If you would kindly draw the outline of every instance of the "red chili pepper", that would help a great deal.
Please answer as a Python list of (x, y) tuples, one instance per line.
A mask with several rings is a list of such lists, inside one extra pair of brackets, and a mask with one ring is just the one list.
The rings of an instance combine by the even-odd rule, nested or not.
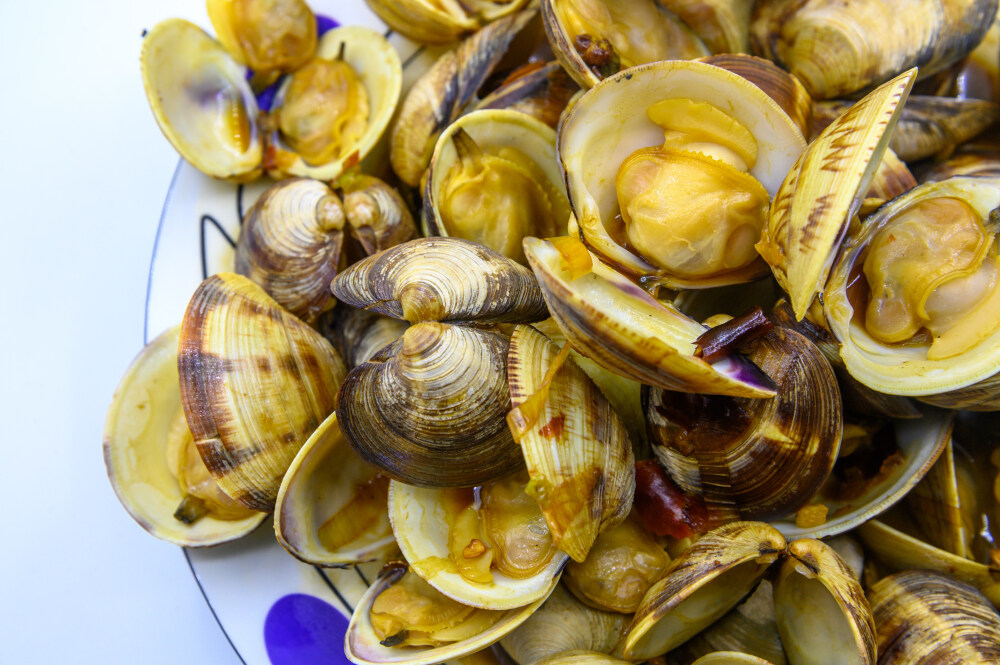
[(641, 518), (646, 529), (657, 536), (670, 536), (681, 539), (705, 532), (708, 528), (708, 512), (705, 504), (700, 498), (684, 494), (668, 476), (656, 460), (645, 460), (635, 463), (636, 491), (633, 505)]

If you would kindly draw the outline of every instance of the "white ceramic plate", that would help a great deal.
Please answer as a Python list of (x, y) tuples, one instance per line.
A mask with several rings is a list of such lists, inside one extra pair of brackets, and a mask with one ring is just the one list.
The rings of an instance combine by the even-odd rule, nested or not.
[[(298, 562), (276, 542), (270, 518), (254, 533), (239, 541), (209, 549), (184, 551), (193, 574), (222, 630), (243, 662), (252, 665), (309, 665), (347, 663), (343, 648), (347, 619), (378, 568), (323, 570)], [(147, 293), (144, 336), (145, 343), (181, 320), (190, 295), (207, 275), (233, 269), (233, 241), (238, 237), (242, 214), (271, 182), (266, 180), (243, 187), (214, 180), (182, 161), (173, 176), (160, 220), (152, 256)], [(393, 33), (359, 0), (311, 0), (312, 9), (344, 25), (364, 25), (384, 33), (399, 52), (404, 66), (404, 91), (433, 60), (432, 54)]]

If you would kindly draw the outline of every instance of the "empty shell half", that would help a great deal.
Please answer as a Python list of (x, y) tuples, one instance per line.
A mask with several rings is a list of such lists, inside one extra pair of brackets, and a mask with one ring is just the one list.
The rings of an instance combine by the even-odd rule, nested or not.
[(200, 460), (183, 416), (177, 372), (177, 344), (180, 331), (179, 326), (165, 332), (143, 348), (121, 379), (107, 413), (103, 439), (103, 453), (111, 485), (122, 504), (137, 523), (154, 536), (184, 547), (203, 547), (230, 541), (251, 532), (265, 520), (267, 514), (248, 510), (222, 494)]
[(331, 414), (308, 439), (293, 461), (283, 479), (276, 502), (274, 526), (277, 539), (293, 556), (305, 562), (322, 566), (341, 566), (376, 560), (394, 549), (395, 543), (387, 513), (387, 499), (389, 480), (355, 454), (341, 433), (335, 414)]

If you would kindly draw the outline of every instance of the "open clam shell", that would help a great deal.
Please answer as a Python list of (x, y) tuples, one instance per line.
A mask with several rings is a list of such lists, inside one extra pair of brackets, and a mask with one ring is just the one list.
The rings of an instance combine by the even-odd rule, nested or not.
[[(621, 69), (663, 60), (683, 60), (709, 55), (710, 51), (687, 25), (661, 3), (654, 0), (599, 0), (589, 3), (572, 0), (543, 0), (541, 4), (546, 33), (553, 51), (564, 68), (582, 88), (587, 89)], [(577, 45), (585, 38), (587, 44), (608, 40), (610, 56), (605, 55), (604, 49), (592, 54), (581, 52)]]
[(341, 433), (335, 412), (329, 416), (308, 439), (286, 472), (277, 496), (274, 526), (277, 539), (288, 552), (304, 562), (322, 566), (342, 566), (376, 560), (394, 549), (395, 542), (387, 512), (388, 480), (378, 474), (378, 470), (362, 461), (351, 449)]
[(503, 610), (525, 606), (547, 597), (555, 585), (568, 558), (566, 554), (557, 552), (541, 570), (529, 577), (521, 579), (508, 576), (496, 570), (492, 571), (492, 584), (472, 583), (463, 577), (449, 558), (449, 536), (451, 521), (446, 495), (439, 490), (415, 487), (394, 481), (390, 484), (389, 501), (389, 514), (398, 545), (413, 570), (440, 592), (467, 605), (486, 609)]
[(657, 276), (664, 285), (674, 288), (697, 288), (749, 281), (766, 275), (766, 268), (759, 259), (741, 268), (708, 277), (695, 278), (667, 273), (616, 241), (609, 230), (620, 208), (616, 183), (619, 166), (637, 150), (664, 143), (664, 129), (648, 117), (647, 108), (662, 100), (680, 98), (711, 105), (723, 111), (745, 128), (757, 142), (757, 159), (748, 173), (772, 196), (805, 146), (804, 139), (795, 124), (771, 97), (760, 88), (737, 74), (702, 62), (668, 61), (639, 66), (606, 79), (590, 90), (568, 111), (559, 133), (558, 151), (576, 221), (585, 241), (594, 251), (631, 273)]
[(850, 374), (861, 383), (877, 391), (898, 395), (921, 396), (927, 401), (944, 406), (981, 410), (995, 410), (1000, 404), (996, 387), (1000, 381), (996, 376), (1000, 357), (1000, 326), (994, 321), (981, 322), (977, 329), (990, 332), (967, 350), (951, 357), (928, 359), (931, 340), (924, 341), (914, 338), (913, 343), (885, 343), (873, 337), (866, 327), (866, 317), (854, 309), (858, 306), (850, 299), (848, 286), (867, 257), (870, 245), (879, 232), (914, 204), (937, 199), (950, 199), (965, 204), (987, 229), (995, 224), (991, 217), (1000, 204), (1000, 178), (956, 177), (945, 181), (924, 184), (883, 206), (850, 235), (832, 272), (824, 294), (824, 310), (831, 332), (841, 344), (840, 353)]
[(552, 316), (575, 349), (614, 373), (647, 384), (671, 390), (752, 397), (769, 397), (775, 394), (773, 383), (754, 365), (740, 356), (731, 356), (711, 364), (694, 355), (694, 342), (706, 329), (671, 306), (658, 301), (625, 277), (601, 263), (578, 239), (566, 238), (558, 246), (551, 241), (528, 237), (525, 241), (525, 252), (536, 275)]
[[(423, 202), (423, 212), (428, 235), (453, 236), (474, 240), (525, 265), (522, 242), (525, 236), (547, 237), (563, 235), (570, 212), (555, 153), (556, 133), (549, 126), (521, 112), (505, 110), (482, 110), (464, 115), (450, 125), (439, 136), (430, 162)], [(460, 154), (455, 141), (463, 141), (470, 138), (480, 155)]]
[(202, 459), (225, 493), (249, 507), (267, 512), (273, 510), (281, 480), (303, 443), (334, 408), (336, 393), (347, 372), (339, 355), (320, 334), (280, 307), (260, 287), (241, 275), (222, 272), (203, 281), (192, 296), (183, 319), (179, 344), (178, 369), (184, 412)]
[(466, 323), (530, 322), (547, 318), (546, 307), (534, 277), (525, 267), (477, 243), (457, 238), (422, 238), (402, 244), (353, 264), (336, 276), (331, 287), (335, 296), (350, 305), (413, 323), (431, 321)]
[(681, 555), (672, 561), (664, 577), (650, 589), (636, 613), (624, 639), (624, 658), (631, 660), (644, 660), (663, 654), (686, 641), (726, 613), (752, 591), (767, 570), (785, 552), (786, 542), (779, 532), (765, 524), (756, 522), (735, 522), (706, 533)]
[(916, 74), (915, 70), (910, 70), (878, 88), (828, 126), (786, 173), (772, 203), (765, 228), (757, 248), (790, 298), (796, 317), (802, 319), (817, 292), (822, 291), (841, 242), (879, 164)]
[(748, 654), (732, 651), (721, 651), (705, 655), (692, 663), (692, 665), (772, 665), (771, 661)]
[(255, 96), (246, 79), (246, 68), (236, 63), (222, 46), (196, 25), (181, 19), (169, 19), (156, 25), (144, 38), (140, 62), (147, 99), (161, 131), (184, 159), (201, 171), (213, 177), (244, 182), (260, 176), (263, 151), (261, 136), (256, 124), (258, 108)]
[(883, 665), (916, 665), (920, 663), (943, 663), (984, 664), (1000, 662), (1000, 616), (975, 589), (941, 574), (919, 570), (909, 570), (889, 576), (874, 584), (870, 591), (871, 604), (877, 629), (879, 663)]
[(348, 658), (358, 665), (431, 665), (460, 658), (486, 648), (498, 641), (529, 619), (545, 601), (557, 584), (557, 580), (552, 579), (542, 595), (534, 601), (524, 606), (505, 610), (494, 610), (495, 621), (475, 636), (456, 642), (436, 647), (397, 647), (383, 645), (376, 634), (371, 621), (371, 608), (377, 597), (400, 578), (406, 569), (400, 566), (386, 568), (357, 604), (346, 633), (345, 652)]
[[(579, 563), (585, 559), (599, 533), (615, 526), (626, 518), (631, 508), (635, 486), (632, 450), (625, 427), (599, 389), (569, 357), (559, 366), (559, 349), (542, 334), (530, 326), (518, 325), (512, 335), (507, 361), (507, 373), (512, 404), (525, 421), (513, 432), (520, 445), (532, 483), (532, 492), (545, 516), (555, 545)], [(544, 404), (538, 409), (533, 402), (544, 392)]]
[(297, 178), (276, 183), (262, 194), (245, 215), (236, 248), (235, 271), (248, 277), (261, 286), (282, 306), (308, 323), (313, 323), (330, 299), (329, 283), (336, 273), (343, 243), (345, 218), (341, 201), (326, 184), (316, 180)]
[[(347, 169), (357, 164), (373, 149), (392, 119), (401, 92), (402, 80), (402, 69), (398, 53), (382, 35), (371, 29), (358, 26), (346, 26), (328, 31), (321, 37), (316, 49), (316, 58), (327, 60), (342, 58), (356, 73), (367, 92), (369, 109), (366, 127), (354, 146), (345, 146), (333, 160), (322, 164), (310, 164), (287, 145), (276, 129), (269, 138), (268, 154), (265, 166), (271, 177), (302, 176), (327, 181), (336, 179)], [(276, 92), (272, 107), (280, 113), (282, 104), (292, 82), (289, 76)]]
[(166, 460), (170, 426), (182, 412), (177, 370), (177, 347), (180, 330), (178, 326), (164, 332), (145, 347), (133, 361), (117, 387), (106, 417), (103, 440), (103, 453), (111, 485), (123, 506), (138, 524), (154, 536), (183, 547), (202, 547), (224, 543), (243, 536), (257, 528), (266, 518), (266, 513), (257, 513), (240, 520), (221, 520), (208, 513), (190, 525), (173, 517), (184, 496)]

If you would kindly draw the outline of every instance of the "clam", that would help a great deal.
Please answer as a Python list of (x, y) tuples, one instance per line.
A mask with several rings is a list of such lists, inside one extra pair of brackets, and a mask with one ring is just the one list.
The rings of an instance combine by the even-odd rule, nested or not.
[(477, 323), (526, 322), (546, 318), (546, 309), (536, 282), (528, 270), (505, 257), (474, 242), (455, 238), (425, 238), (408, 242), (354, 264), (337, 275), (331, 287), (335, 296), (345, 303), (413, 323), (429, 321)]
[[(910, 95), (906, 102), (890, 141), (890, 148), (903, 160), (909, 162), (932, 156), (949, 154), (958, 146), (984, 131), (1000, 117), (1000, 106), (993, 102), (976, 99), (948, 98), (923, 95)], [(817, 102), (813, 108), (814, 127), (818, 131), (845, 112), (854, 103), (847, 101)]]
[(695, 355), (695, 341), (706, 329), (670, 305), (657, 300), (624, 276), (606, 266), (577, 239), (568, 237), (550, 241), (525, 238), (525, 251), (553, 317), (572, 346), (610, 371), (635, 381), (672, 390), (752, 397), (771, 397), (775, 391), (773, 382), (750, 362), (736, 354), (710, 363)]
[(208, 0), (206, 5), (209, 18), (220, 42), (237, 62), (248, 66), (258, 75), (292, 72), (306, 64), (314, 55), (317, 42), (317, 19), (304, 0)]
[(141, 57), (143, 81), (148, 101), (161, 131), (185, 160), (210, 177), (249, 182), (260, 175), (263, 151), (261, 134), (256, 123), (258, 108), (256, 99), (245, 76), (246, 69), (235, 62), (221, 45), (194, 24), (181, 19), (169, 19), (154, 26), (144, 38)]
[(221, 273), (204, 280), (191, 297), (182, 323), (178, 356), (178, 371), (184, 412), (200, 456), (224, 492), (247, 507), (267, 512), (273, 510), (281, 480), (301, 446), (333, 409), (335, 396), (346, 371), (338, 354), (320, 334), (280, 307), (260, 287), (241, 275)]
[(359, 665), (427, 665), (461, 658), (486, 648), (509, 633), (531, 617), (555, 586), (554, 580), (541, 598), (526, 606), (505, 610), (495, 610), (467, 607), (441, 594), (412, 573), (408, 573), (405, 565), (391, 564), (384, 568), (379, 577), (357, 604), (346, 633), (345, 651), (348, 658)]
[(749, 52), (749, 29), (753, 3), (746, 0), (663, 0), (663, 5), (672, 11), (692, 29), (713, 53), (730, 54), (745, 53)]
[(827, 0), (762, 0), (756, 4), (750, 35), (753, 52), (772, 60), (799, 78), (815, 99), (828, 99), (870, 89), (908, 69), (919, 66), (921, 77), (927, 77), (958, 61), (974, 49), (989, 28), (996, 12), (996, 3), (991, 0), (916, 0), (903, 6), (893, 0), (867, 0), (849, 3), (832, 3)]
[(329, 282), (336, 273), (343, 243), (345, 220), (342, 202), (324, 182), (307, 179), (291, 179), (276, 183), (263, 193), (245, 215), (236, 247), (235, 271), (249, 278), (260, 286), (283, 307), (308, 323), (313, 323), (330, 300)]
[(442, 44), (455, 41), (475, 31), (488, 22), (505, 16), (522, 8), (528, 0), (469, 0), (462, 2), (451, 0), (366, 0), (367, 5), (388, 25), (394, 30), (414, 41), (424, 44)]
[(870, 589), (871, 604), (877, 630), (879, 659), (880, 665), (897, 665), (933, 662), (978, 664), (994, 663), (1000, 660), (1000, 617), (979, 592), (965, 584), (936, 573), (915, 570), (898, 573), (881, 580)]
[(555, 154), (556, 133), (545, 124), (517, 111), (473, 111), (452, 123), (439, 137), (429, 165), (423, 203), (428, 235), (454, 236), (474, 241), (526, 265), (521, 241), (527, 236), (550, 237), (564, 234), (570, 211)]
[(524, 492), (528, 476), (522, 472), (473, 489), (441, 489), (419, 488), (394, 481), (389, 486), (389, 513), (397, 543), (413, 571), (442, 593), (466, 605), (487, 609), (504, 610), (527, 605), (547, 596), (555, 585), (568, 557), (556, 549), (536, 502)]
[(511, 44), (523, 32), (527, 37), (531, 31), (527, 28), (538, 11), (530, 7), (492, 22), (441, 56), (434, 65), (415, 82), (404, 99), (391, 131), (390, 144), (390, 157), (393, 170), (404, 183), (414, 187), (418, 186), (430, 159), (439, 134), (462, 113), (466, 106), (503, 58)]
[(662, 4), (653, 0), (629, 0), (614, 2), (603, 0), (542, 0), (542, 11), (546, 32), (553, 51), (566, 70), (582, 88), (589, 89), (606, 77), (633, 66), (664, 60), (688, 59), (708, 55), (709, 51), (688, 26)]
[(591, 653), (610, 654), (616, 650), (629, 619), (625, 614), (601, 611), (586, 606), (573, 597), (563, 586), (559, 585), (540, 608), (522, 625), (501, 641), (502, 647), (518, 665), (535, 665), (569, 651), (585, 651)]
[(342, 192), (345, 216), (352, 234), (361, 244), (366, 254), (371, 255), (415, 238), (418, 234), (411, 212), (399, 192), (381, 179), (351, 170), (337, 180), (337, 186)]
[(512, 335), (507, 361), (507, 373), (513, 410), (507, 418), (513, 435), (520, 445), (531, 481), (531, 493), (538, 502), (557, 547), (579, 563), (585, 559), (599, 533), (620, 524), (629, 514), (635, 487), (632, 450), (625, 427), (599, 389), (579, 367), (542, 334), (530, 326), (518, 325)]
[(137, 523), (154, 536), (183, 547), (200, 547), (219, 544), (238, 538), (252, 531), (264, 521), (266, 514), (249, 510), (222, 493), (201, 462), (183, 416), (177, 372), (177, 346), (180, 330), (178, 326), (166, 331), (147, 345), (133, 361), (117, 387), (106, 417), (103, 442), (104, 459), (112, 486), (121, 503)]
[(833, 336), (839, 341), (846, 368), (856, 380), (875, 390), (895, 395), (913, 395), (942, 406), (988, 410), (999, 408), (995, 377), (1000, 353), (1000, 265), (997, 253), (996, 209), (1000, 206), (1000, 180), (993, 178), (955, 178), (920, 186), (878, 209), (847, 240), (824, 293), (824, 311)]
[(771, 268), (777, 281), (789, 295), (796, 317), (802, 319), (816, 293), (823, 288), (840, 244), (878, 166), (889, 137), (914, 79), (915, 71), (911, 70), (875, 90), (827, 127), (799, 158), (784, 178), (768, 214), (767, 223), (756, 248)]
[(754, 250), (772, 195), (806, 144), (794, 123), (763, 90), (736, 74), (702, 62), (668, 61), (641, 66), (606, 79), (586, 93), (567, 114), (560, 131), (558, 149), (576, 222), (585, 241), (594, 251), (624, 271), (644, 277), (643, 285), (676, 288), (699, 288), (751, 281), (767, 275), (767, 267)]
[(831, 548), (817, 540), (801, 539), (786, 545), (780, 533), (762, 523), (735, 522), (705, 534), (672, 563), (666, 574), (647, 594), (625, 636), (624, 655), (626, 659), (647, 659), (663, 653), (683, 643), (724, 614), (755, 587), (760, 579), (775, 562), (781, 562), (774, 585), (775, 617), (790, 664), (805, 665), (833, 662), (875, 664), (875, 631), (868, 603), (857, 580), (848, 567)]
[(270, 175), (303, 176), (323, 180), (335, 180), (346, 170), (357, 164), (374, 148), (395, 112), (402, 85), (402, 71), (398, 53), (381, 34), (367, 28), (352, 26), (336, 28), (325, 33), (318, 43), (315, 56), (308, 64), (286, 78), (275, 93), (268, 121), (268, 147), (264, 166)]
[(415, 485), (434, 487), (468, 487), (492, 480), (522, 466), (524, 461), (503, 419), (511, 406), (505, 368), (509, 339), (492, 330), (427, 322), (408, 327), (400, 340), (352, 370), (344, 382), (338, 398), (338, 414), (344, 434), (361, 457), (395, 479)]
[(354, 454), (340, 431), (336, 414), (331, 414), (308, 439), (292, 462), (282, 481), (276, 501), (274, 526), (277, 539), (288, 552), (304, 562), (324, 566), (342, 566), (377, 560), (396, 549), (387, 511), (388, 480)]
[(631, 517), (618, 525), (599, 534), (587, 556), (582, 562), (570, 561), (565, 570), (562, 581), (578, 600), (589, 606), (599, 610), (629, 614), (635, 612), (649, 587), (659, 579), (668, 566), (670, 558), (663, 548), (649, 532), (645, 530), (637, 518)]
[(757, 340), (748, 357), (777, 384), (777, 396), (768, 400), (685, 394), (653, 388), (649, 391), (646, 414), (656, 455), (683, 491), (702, 496), (715, 523), (739, 518), (770, 520), (788, 515), (805, 505), (830, 474), (838, 455), (842, 430), (842, 407), (834, 373), (820, 351), (808, 340), (794, 331), (776, 328)]
[(720, 651), (707, 654), (692, 663), (692, 665), (772, 665), (771, 661), (748, 654), (740, 652), (728, 651)]

